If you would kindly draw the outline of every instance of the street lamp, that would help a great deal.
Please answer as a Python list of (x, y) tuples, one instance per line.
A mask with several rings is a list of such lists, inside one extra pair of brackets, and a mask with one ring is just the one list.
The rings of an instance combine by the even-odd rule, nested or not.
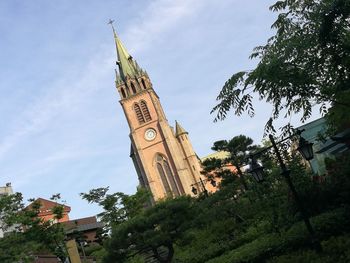
[(253, 177), (258, 183), (263, 181), (264, 180), (263, 176), (264, 174), (264, 170), (263, 172), (264, 167), (259, 164), (254, 157), (253, 159), (252, 157), (252, 161), (250, 165), (249, 164), (249, 168), (248, 172), (252, 174)]
[[(298, 194), (292, 182), (290, 175), (290, 170), (288, 170), (285, 164), (277, 147), (277, 145), (272, 135), (270, 133), (269, 138), (273, 148), (276, 155), (281, 168), (281, 173), (284, 177), (289, 188), (291, 192), (294, 197), (295, 202), (302, 217), (306, 227), (310, 235), (311, 241), (317, 251), (322, 252), (322, 247), (318, 239), (315, 234), (315, 232), (310, 222), (309, 218)], [(307, 142), (303, 137), (300, 138), (301, 144), (298, 148), (300, 151), (304, 150), (303, 152), (307, 158), (313, 157), (312, 148), (312, 143)]]
[[(195, 183), (190, 186), (192, 186), (191, 190), (194, 195), (197, 195), (198, 193), (198, 189), (194, 186), (200, 184), (206, 197), (208, 197), (208, 195), (209, 195), (204, 183), (208, 181), (208, 179), (205, 179), (203, 182), (202, 178), (198, 178), (201, 180), (197, 182), (195, 182)], [(214, 180), (210, 180), (211, 184), (214, 186), (216, 186), (216, 182)]]
[(305, 160), (310, 161), (312, 158), (313, 160), (313, 147), (312, 149), (313, 143), (307, 141), (302, 137), (300, 137), (299, 143), (299, 147), (297, 149), (303, 157)]
[(197, 195), (198, 192), (197, 187), (196, 189), (193, 185), (191, 190), (194, 195)]
[[(322, 251), (321, 245), (310, 222), (309, 218), (298, 194), (292, 182), (290, 175), (290, 170), (288, 170), (284, 162), (277, 146), (277, 145), (291, 138), (293, 135), (280, 141), (281, 142), (276, 143), (272, 135), (269, 135), (269, 138), (272, 145), (269, 147), (263, 149), (251, 156), (259, 155), (273, 148), (280, 166), (281, 170), (281, 175), (283, 175), (290, 190), (307, 229), (310, 235), (311, 241), (317, 251)], [(299, 141), (299, 145), (297, 149), (305, 159), (309, 161), (313, 158), (313, 151), (312, 147), (313, 143), (308, 142), (302, 137), (300, 135), (302, 131), (298, 131), (297, 133), (300, 137)], [(257, 182), (263, 182), (263, 168), (256, 160), (253, 156), (249, 171)]]
[[(256, 160), (255, 156), (261, 155), (262, 153), (266, 152), (272, 148), (274, 148), (276, 154), (280, 165), (282, 169), (287, 171), (287, 169), (283, 161), (278, 149), (276, 145), (277, 145), (292, 137), (293, 135), (284, 139), (283, 140), (276, 143), (272, 135), (269, 135), (270, 140), (272, 144), (270, 147), (267, 147), (258, 152), (251, 155), (251, 162), (249, 166), (248, 172), (252, 174), (253, 178), (258, 182), (262, 182), (264, 180), (263, 175), (264, 177), (264, 167), (259, 164)], [(297, 149), (302, 156), (305, 160), (309, 161), (314, 158), (313, 149), (313, 143), (310, 142), (306, 140), (302, 137), (300, 136), (298, 148)], [(297, 134), (298, 136), (303, 131), (298, 131)]]

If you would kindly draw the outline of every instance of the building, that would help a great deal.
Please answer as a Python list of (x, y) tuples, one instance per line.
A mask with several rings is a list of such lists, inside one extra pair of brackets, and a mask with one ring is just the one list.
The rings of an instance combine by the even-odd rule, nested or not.
[(346, 151), (348, 151), (350, 147), (349, 141), (350, 135), (350, 128), (348, 128), (339, 133), (335, 135), (330, 137), (326, 135), (327, 125), (325, 118), (320, 118), (305, 124), (296, 129), (303, 131), (301, 136), (308, 141), (313, 143), (314, 158), (308, 162), (315, 175), (321, 176), (326, 174), (326, 170), (325, 159), (329, 158), (332, 159)]
[(0, 196), (9, 195), (13, 194), (13, 190), (11, 184), (12, 183), (7, 183), (5, 186), (1, 187), (0, 188)]
[(151, 191), (154, 201), (171, 196), (177, 196), (186, 194), (193, 195), (191, 191), (193, 185), (199, 186), (201, 165), (198, 158), (194, 151), (189, 138), (188, 133), (177, 121), (175, 124), (175, 131), (169, 124), (161, 104), (158, 96), (153, 88), (151, 81), (146, 71), (142, 69), (128, 52), (117, 35), (113, 27), (114, 38), (116, 46), (118, 71), (116, 69), (116, 87), (120, 97), (120, 103), (122, 107), (130, 129), (131, 150), (130, 154), (139, 178), (140, 185)]
[[(97, 241), (97, 231), (104, 226), (102, 222), (98, 222), (95, 216), (88, 217), (69, 220), (69, 212), (72, 210), (69, 206), (61, 204), (48, 200), (42, 198), (38, 198), (32, 203), (25, 208), (31, 210), (34, 202), (39, 202), (41, 206), (40, 205), (38, 216), (40, 218), (45, 222), (50, 221), (53, 223), (60, 223), (62, 224), (68, 239), (75, 239), (76, 236), (88, 243), (93, 243)], [(58, 220), (55, 217), (53, 210), (57, 206), (63, 206), (63, 217)]]
[[(42, 219), (44, 221), (51, 221), (54, 223), (58, 223), (62, 222), (69, 221), (69, 213), (72, 209), (70, 207), (53, 201), (42, 198), (39, 198), (25, 208), (31, 210), (32, 209), (33, 203), (40, 203), (40, 205), (38, 217)], [(58, 206), (63, 206), (63, 216), (58, 221), (55, 217), (53, 210), (53, 209)]]
[[(69, 212), (72, 210), (69, 206), (41, 198), (38, 198), (24, 209), (34, 209), (34, 204), (40, 203), (38, 217), (40, 218), (45, 222), (52, 222), (53, 224), (58, 223), (62, 225), (65, 233), (66, 245), (69, 256), (70, 262), (75, 263), (85, 262), (90, 263), (96, 262), (93, 257), (87, 257), (85, 254), (85, 247), (89, 246), (100, 241), (98, 238), (98, 233), (104, 226), (101, 222), (97, 222), (96, 216), (69, 220)], [(37, 254), (33, 256), (35, 257), (34, 263), (58, 263), (60, 262), (57, 257), (51, 254)], [(58, 206), (63, 206), (63, 217), (59, 219), (55, 218), (54, 208)], [(79, 249), (82, 251), (80, 256)]]
[(70, 237), (75, 239), (79, 238), (80, 242), (83, 242), (85, 246), (89, 244), (99, 242), (98, 237), (98, 230), (102, 229), (105, 225), (101, 222), (98, 222), (95, 216), (90, 216), (92, 217), (81, 218), (68, 221), (62, 223), (66, 233), (67, 237), (70, 238)]
[[(3, 238), (5, 234), (16, 230), (16, 225), (12, 226), (7, 226), (1, 219), (0, 222), (0, 238)], [(6, 186), (0, 187), (0, 198), (3, 196), (11, 195), (13, 194), (13, 190), (10, 182), (5, 185)]]

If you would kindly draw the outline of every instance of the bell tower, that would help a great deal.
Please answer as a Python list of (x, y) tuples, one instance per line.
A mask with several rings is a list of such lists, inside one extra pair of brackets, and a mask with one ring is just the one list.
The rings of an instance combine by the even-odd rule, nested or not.
[(158, 96), (154, 90), (150, 79), (146, 71), (142, 69), (128, 52), (120, 40), (112, 24), (117, 53), (116, 87), (120, 97), (120, 102), (127, 120), (130, 130), (131, 150), (130, 154), (139, 178), (140, 186), (150, 190), (155, 201), (164, 198), (173, 196), (173, 197), (186, 194), (193, 195), (191, 191), (192, 185), (196, 185), (200, 179), (200, 163), (193, 149), (188, 137), (188, 133), (176, 122), (176, 131), (169, 125), (162, 107)]

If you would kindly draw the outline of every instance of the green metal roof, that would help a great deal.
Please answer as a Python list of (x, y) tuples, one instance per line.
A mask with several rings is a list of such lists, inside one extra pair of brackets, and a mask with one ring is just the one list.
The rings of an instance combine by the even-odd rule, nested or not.
[(230, 157), (230, 153), (225, 151), (217, 151), (219, 152), (215, 152), (208, 155), (204, 157), (203, 157), (200, 159), (202, 162), (208, 159), (213, 158), (223, 160), (229, 157)]
[(125, 81), (127, 75), (128, 76), (133, 77), (137, 75), (138, 71), (141, 70), (137, 64), (136, 61), (134, 61), (132, 57), (128, 52), (119, 38), (113, 26), (112, 25), (113, 30), (116, 47), (118, 60), (117, 63), (118, 64), (120, 77)]

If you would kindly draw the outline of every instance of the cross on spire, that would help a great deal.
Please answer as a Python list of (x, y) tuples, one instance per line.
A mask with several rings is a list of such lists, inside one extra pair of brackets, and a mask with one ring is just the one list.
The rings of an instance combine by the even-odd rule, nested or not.
[(115, 20), (109, 19), (108, 23), (107, 24), (111, 25), (111, 26), (113, 30), (114, 35), (116, 36), (116, 34), (113, 23), (114, 23)]

